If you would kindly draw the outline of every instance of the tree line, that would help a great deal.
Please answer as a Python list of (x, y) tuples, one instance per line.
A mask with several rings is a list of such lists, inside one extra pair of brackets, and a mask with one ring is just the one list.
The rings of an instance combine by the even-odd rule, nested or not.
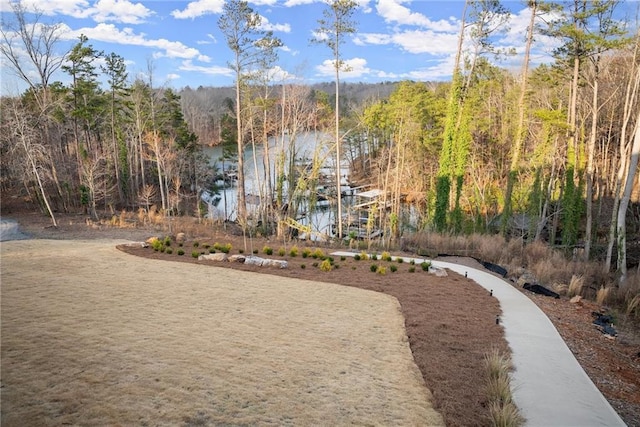
[[(145, 79), (130, 79), (122, 56), (96, 51), (84, 35), (65, 55), (56, 55), (61, 27), (43, 23), (20, 3), (12, 3), (14, 19), (3, 27), (0, 49), (6, 62), (29, 87), (21, 96), (2, 99), (2, 189), (20, 188), (56, 221), (54, 213), (82, 209), (96, 218), (101, 211), (158, 207), (168, 214), (201, 214), (200, 192), (213, 189), (215, 172), (201, 150), (202, 144), (225, 144), (238, 164), (238, 221), (246, 229), (253, 214), (283, 234), (282, 221), (315, 204), (313, 190), (321, 178), (320, 156), (347, 157), (354, 177), (385, 190), (391, 209), (375, 220), (388, 238), (396, 238), (408, 230), (406, 205), (412, 206), (413, 230), (430, 229), (445, 233), (495, 232), (577, 248), (585, 259), (602, 258), (608, 271), (614, 265), (623, 277), (627, 268), (626, 249), (640, 234), (638, 157), (640, 153), (640, 33), (631, 33), (614, 16), (617, 0), (551, 2), (527, 1), (530, 17), (521, 69), (515, 73), (494, 64), (493, 57), (512, 53), (494, 48), (491, 38), (508, 24), (509, 14), (498, 1), (465, 1), (452, 80), (441, 83), (407, 81), (375, 87), (371, 96), (355, 97), (339, 77), (346, 70), (340, 47), (358, 27), (351, 16), (357, 4), (350, 0), (332, 0), (318, 22), (318, 32), (326, 36), (314, 41), (326, 45), (334, 60), (335, 81), (332, 89), (278, 81), (272, 72), (281, 41), (260, 27), (260, 16), (244, 1), (227, 1), (218, 24), (235, 59), (229, 64), (235, 75), (235, 87), (213, 91), (207, 88), (175, 90), (154, 85), (152, 63)], [(327, 135), (327, 152), (318, 151), (307, 168), (299, 167), (295, 145), (284, 143), (311, 129)], [(243, 173), (263, 161), (258, 213), (247, 212)], [(530, 53), (541, 33), (560, 42), (552, 63), (530, 67)], [(245, 166), (243, 152), (247, 146), (262, 147), (264, 158)], [(340, 170), (334, 177), (336, 206), (340, 215)], [(72, 83), (65, 85), (55, 80), (58, 73), (67, 73)], [(543, 21), (536, 19), (543, 12), (555, 19)], [(20, 52), (28, 52), (26, 63)]]

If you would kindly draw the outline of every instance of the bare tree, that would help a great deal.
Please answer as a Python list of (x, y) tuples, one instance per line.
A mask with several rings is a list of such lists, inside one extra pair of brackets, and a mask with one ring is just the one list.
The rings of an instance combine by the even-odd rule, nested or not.
[(10, 136), (12, 141), (12, 153), (16, 156), (24, 156), (29, 168), (25, 168), (25, 171), (31, 170), (32, 178), (36, 180), (39, 193), (46, 210), (52, 221), (53, 226), (57, 228), (57, 222), (51, 206), (44, 182), (46, 158), (46, 151), (43, 145), (37, 142), (38, 135), (33, 124), (29, 120), (29, 115), (25, 114), (25, 110), (20, 106), (19, 101), (9, 103), (8, 107), (6, 102), (3, 102), (3, 111), (11, 115), (11, 119), (9, 122), (6, 130)]
[(339, 96), (340, 70), (348, 71), (348, 67), (342, 58), (341, 50), (341, 46), (345, 41), (345, 36), (356, 32), (356, 24), (351, 18), (358, 4), (353, 0), (330, 0), (326, 8), (323, 13), (324, 18), (318, 21), (319, 27), (317, 30), (317, 36), (311, 41), (324, 44), (332, 50), (335, 74), (335, 131), (336, 169), (335, 173), (337, 197), (338, 238), (342, 239), (343, 234), (342, 219), (341, 171), (340, 163), (341, 161), (341, 142), (339, 124), (340, 119)]
[[(42, 14), (36, 7), (29, 11), (21, 1), (11, 2), (14, 21), (2, 22), (0, 29), (0, 35), (2, 39), (0, 45), (0, 52), (7, 60), (13, 72), (30, 87), (42, 113), (46, 110), (49, 104), (48, 94), (49, 84), (53, 74), (60, 68), (65, 60), (67, 52), (58, 55), (56, 51), (62, 34), (62, 24), (45, 24), (41, 22)], [(30, 22), (26, 16), (32, 12), (33, 18)]]

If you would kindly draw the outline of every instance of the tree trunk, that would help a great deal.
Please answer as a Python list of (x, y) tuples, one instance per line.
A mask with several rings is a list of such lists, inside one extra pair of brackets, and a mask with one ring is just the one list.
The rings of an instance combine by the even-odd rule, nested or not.
[(628, 171), (623, 193), (618, 210), (617, 221), (617, 231), (618, 257), (617, 268), (620, 275), (620, 283), (626, 279), (627, 272), (626, 241), (626, 212), (629, 204), (639, 160), (640, 154), (640, 111), (636, 119), (634, 142), (631, 151), (628, 165)]

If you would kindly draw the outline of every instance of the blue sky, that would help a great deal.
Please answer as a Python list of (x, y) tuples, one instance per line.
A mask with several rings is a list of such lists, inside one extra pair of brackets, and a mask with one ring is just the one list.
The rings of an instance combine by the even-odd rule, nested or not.
[[(81, 34), (86, 35), (93, 48), (122, 56), (126, 61), (130, 79), (147, 76), (150, 63), (153, 70), (154, 85), (171, 87), (226, 86), (233, 84), (233, 75), (227, 65), (231, 53), (217, 26), (224, 0), (164, 1), (102, 0), (22, 0), (25, 6), (35, 4), (43, 13), (41, 21), (47, 23), (61, 23), (63, 32), (60, 52), (76, 43)], [(349, 37), (342, 48), (342, 59), (349, 64), (351, 71), (341, 73), (341, 80), (352, 82), (375, 82), (409, 79), (421, 81), (447, 80), (451, 75), (464, 2), (460, 0), (443, 1), (409, 0), (358, 0), (359, 7), (353, 17), (358, 32)], [(272, 30), (285, 44), (279, 51), (279, 61), (273, 75), (275, 80), (311, 83), (333, 80), (332, 54), (325, 45), (309, 44), (326, 4), (316, 0), (257, 0), (248, 2), (250, 6), (263, 17), (263, 28)], [(515, 49), (517, 54), (500, 65), (516, 70), (520, 68), (529, 13), (523, 1), (503, 1), (504, 5), (512, 12), (509, 28), (495, 39), (496, 46)], [(3, 59), (1, 90), (3, 94), (16, 94), (24, 88), (8, 70)], [(553, 42), (539, 36), (532, 59), (533, 64), (548, 61)], [(3, 20), (11, 19), (9, 0), (0, 0), (0, 10)], [(621, 12), (633, 15), (638, 4), (636, 0), (621, 4)], [(67, 83), (69, 78), (60, 71), (54, 78)]]

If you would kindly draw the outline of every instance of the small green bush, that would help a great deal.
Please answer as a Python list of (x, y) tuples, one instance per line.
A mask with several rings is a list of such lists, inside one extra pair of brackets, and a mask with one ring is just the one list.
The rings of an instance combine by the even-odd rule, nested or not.
[(410, 273), (414, 273), (415, 271), (415, 267), (413, 266), (409, 268), (408, 271)]
[(317, 259), (324, 260), (326, 256), (322, 249), (318, 248), (314, 250), (312, 254), (312, 257)]
[(243, 254), (244, 252), (244, 250), (240, 248), (239, 247), (238, 252), (239, 254)]
[(172, 254), (173, 252), (172, 248), (168, 247), (165, 249), (165, 253), (168, 254)]
[(307, 258), (311, 253), (310, 249), (306, 248), (302, 251), (302, 256), (303, 258)]
[(412, 265), (415, 265), (415, 260), (413, 259), (411, 259), (409, 263)]
[(211, 254), (216, 253), (216, 249), (212, 247), (209, 248), (209, 253)]
[(340, 259), (341, 261), (345, 261), (346, 260), (346, 256), (341, 256)]
[(401, 257), (399, 257), (396, 259), (397, 263), (403, 263), (404, 261), (405, 260)]
[(164, 240), (164, 245), (166, 246), (170, 246), (171, 244), (171, 240), (169, 236), (166, 236)]
[(318, 267), (318, 262), (315, 262), (313, 263), (312, 264), (313, 267)]
[(259, 250), (258, 252), (258, 249), (255, 249), (252, 251), (254, 255), (258, 254)]
[(324, 260), (323, 260), (321, 264), (320, 265), (320, 269), (325, 272), (328, 272), (332, 270), (332, 264), (328, 258)]
[(358, 261), (362, 258), (361, 257), (359, 254), (355, 254), (354, 256), (354, 260), (357, 261)]
[(370, 264), (370, 271), (374, 273), (378, 270), (378, 266), (376, 264), (372, 264), (371, 266)]
[(425, 261), (420, 264), (423, 271), (428, 271), (431, 265), (432, 264), (428, 261)]
[(177, 254), (181, 256), (184, 255), (185, 251), (182, 249), (178, 249)]
[(284, 248), (279, 248), (278, 251), (278, 255), (282, 257), (283, 256), (286, 254), (286, 249)]
[(265, 245), (262, 250), (264, 254), (268, 255), (272, 255), (273, 253), (273, 249), (270, 247)]
[(292, 257), (297, 257), (299, 250), (297, 246), (294, 246), (290, 249), (289, 254)]
[(378, 258), (376, 254), (372, 254), (370, 257), (371, 260), (377, 260)]
[(306, 265), (305, 264), (301, 264), (300, 267), (301, 269), (305, 269), (306, 267)]
[(391, 265), (390, 267), (390, 271), (393, 273), (395, 273), (397, 270), (397, 266), (395, 265)]
[(194, 252), (193, 250), (191, 254), (192, 256), (192, 257), (197, 259), (199, 257), (200, 253), (198, 250), (194, 250)]
[(198, 241), (194, 241), (193, 243), (193, 247), (195, 248), (199, 247), (199, 243)]

